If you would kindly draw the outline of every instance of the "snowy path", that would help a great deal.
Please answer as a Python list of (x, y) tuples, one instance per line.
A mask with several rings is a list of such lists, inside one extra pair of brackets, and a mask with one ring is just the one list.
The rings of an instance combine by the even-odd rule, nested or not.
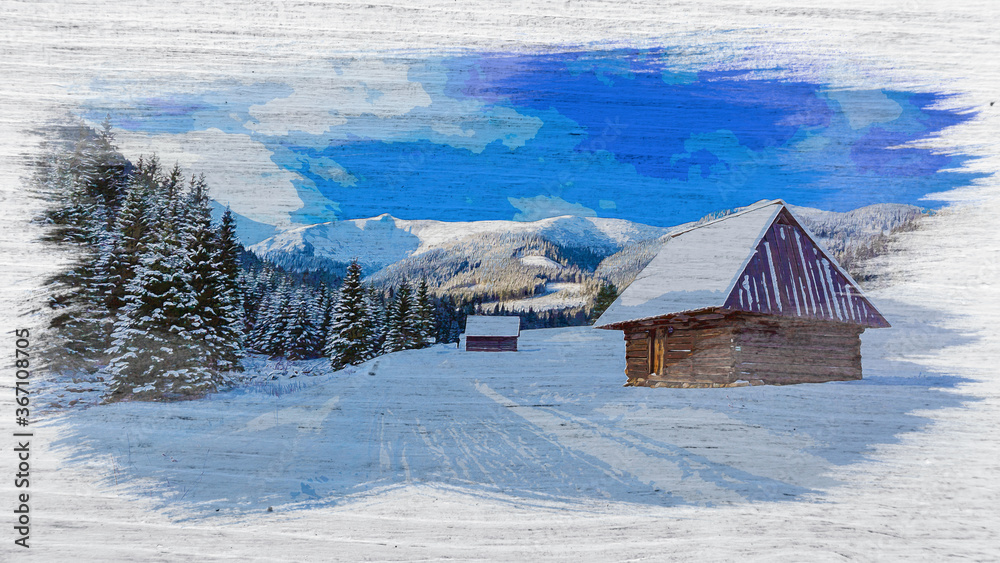
[[(58, 421), (59, 444), (82, 460), (108, 459), (115, 470), (105, 481), (140, 487), (180, 514), (257, 511), (273, 505), (294, 509), (341, 503), (359, 493), (410, 483), (458, 486), (476, 493), (507, 493), (515, 500), (552, 499), (585, 503), (606, 499), (662, 505), (731, 503), (748, 499), (781, 499), (834, 483), (819, 475), (835, 464), (854, 460), (901, 430), (919, 428), (923, 421), (905, 414), (915, 403), (937, 407), (956, 404), (952, 397), (919, 384), (894, 385), (887, 390), (870, 382), (835, 391), (772, 388), (674, 394), (620, 388), (622, 344), (618, 333), (579, 328), (523, 332), (520, 354), (473, 354), (447, 346), (395, 354), (342, 374), (303, 381), (308, 387), (278, 397), (239, 389), (200, 401), (167, 405), (137, 403), (95, 407), (70, 414)], [(875, 393), (892, 395), (896, 408), (886, 409), (872, 429), (853, 437), (838, 436), (837, 410), (816, 420), (793, 422), (793, 408), (811, 409), (816, 396), (836, 396), (846, 416)], [(747, 448), (763, 449), (764, 455), (747, 455)]]
[(825, 504), (870, 454), (926, 429), (929, 416), (955, 412), (964, 400), (976, 404), (974, 397), (949, 390), (963, 380), (879, 356), (878, 350), (901, 346), (921, 335), (904, 326), (869, 350), (865, 381), (817, 385), (669, 391), (622, 387), (620, 333), (583, 328), (524, 331), (518, 354), (468, 353), (449, 346), (392, 354), (345, 373), (303, 380), (308, 386), (280, 396), (237, 390), (199, 401), (170, 404), (115, 404), (73, 412), (46, 427), (60, 456), (76, 460), (60, 471), (96, 470), (103, 477), (94, 487), (146, 501), (180, 526), (261, 525), (260, 516), (281, 521), (311, 520), (379, 509), (400, 496), (415, 501), (464, 498), (507, 514), (533, 509), (598, 518), (639, 511), (662, 518), (665, 509), (760, 510), (762, 505), (792, 512)]

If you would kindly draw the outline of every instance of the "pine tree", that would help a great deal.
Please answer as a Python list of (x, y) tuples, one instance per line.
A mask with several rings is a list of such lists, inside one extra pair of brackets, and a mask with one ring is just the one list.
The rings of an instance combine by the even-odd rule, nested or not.
[(256, 321), (250, 334), (250, 342), (253, 350), (271, 356), (283, 356), (290, 322), (290, 308), (294, 290), (291, 284), (286, 278), (282, 277), (276, 285), (267, 290), (257, 313)]
[[(88, 147), (81, 160), (81, 168), (86, 170), (86, 178), (90, 194), (109, 210), (117, 209), (124, 197), (131, 165), (119, 152), (115, 144), (110, 115), (107, 115), (93, 138), (89, 140)], [(111, 213), (104, 219), (111, 219)]]
[(119, 247), (122, 258), (116, 262), (125, 288), (114, 326), (108, 371), (112, 375), (111, 400), (124, 398), (157, 399), (200, 395), (217, 389), (225, 380), (220, 372), (238, 368), (240, 349), (239, 295), (235, 283), (237, 272), (224, 256), (222, 238), (226, 238), (225, 229), (216, 230), (212, 225), (207, 190), (203, 178), (192, 178), (186, 194), (179, 188), (184, 180), (177, 166), (166, 179), (158, 175), (154, 159), (147, 170), (142, 166), (126, 197), (117, 224), (121, 232)]
[(436, 328), (434, 305), (431, 299), (426, 279), (422, 279), (418, 289), (414, 306), (412, 310), (410, 324), (413, 328), (414, 336), (413, 348), (424, 348), (436, 343)]
[(192, 337), (202, 341), (206, 349), (207, 364), (211, 369), (221, 371), (238, 370), (242, 336), (238, 299), (237, 272), (238, 264), (233, 264), (234, 229), (232, 222), (225, 228), (215, 229), (212, 223), (208, 189), (203, 177), (192, 178), (177, 221), (182, 231), (182, 238), (187, 257), (187, 274), (196, 303), (195, 311), (185, 319), (184, 328), (189, 331)]
[(267, 302), (267, 297), (276, 285), (273, 269), (264, 267), (259, 268), (252, 268), (240, 273), (240, 282), (242, 309), (244, 321), (243, 327), (246, 338), (247, 347), (251, 349), (258, 349), (254, 343), (255, 333), (259, 318)]
[(290, 313), (287, 319), (286, 328), (283, 336), (282, 353), (291, 360), (309, 359), (318, 356), (323, 347), (323, 343), (320, 324), (321, 316), (315, 296), (309, 288), (300, 285), (293, 293), (289, 305)]
[(349, 365), (356, 365), (370, 358), (371, 343), (375, 336), (372, 313), (361, 278), (362, 268), (355, 259), (350, 264), (340, 289), (339, 295), (334, 311), (329, 337), (325, 351), (334, 370), (339, 370)]
[(404, 280), (396, 291), (394, 297), (387, 308), (387, 320), (385, 341), (383, 345), (383, 351), (387, 353), (410, 349), (415, 346), (415, 333), (412, 324), (412, 291), (408, 283)]
[(618, 295), (617, 289), (613, 283), (608, 282), (601, 285), (596, 297), (595, 302), (591, 310), (589, 319), (591, 323), (595, 322), (608, 307), (614, 302)]
[(105, 296), (110, 287), (116, 235), (112, 227), (121, 190), (128, 176), (127, 162), (115, 149), (109, 121), (100, 133), (84, 127), (76, 127), (77, 139), (70, 144), (62, 141), (57, 149), (39, 163), (35, 179), (36, 188), (49, 204), (44, 216), (50, 227), (45, 240), (74, 246), (76, 257), (74, 265), (47, 280), (50, 305), (55, 313), (50, 321), (53, 347), (46, 351), (52, 365), (64, 368), (95, 369), (101, 365), (113, 317), (106, 307)]
[(115, 235), (111, 245), (107, 266), (108, 278), (105, 292), (107, 308), (114, 313), (124, 304), (125, 288), (134, 276), (142, 257), (148, 250), (147, 246), (151, 242), (156, 222), (155, 212), (150, 202), (155, 193), (143, 177), (137, 174), (130, 182), (113, 230)]
[(198, 299), (191, 282), (189, 257), (182, 240), (183, 233), (171, 228), (172, 222), (163, 222), (161, 226), (169, 228), (156, 231), (143, 256), (134, 278), (127, 284), (124, 306), (119, 311), (112, 336), (113, 340), (109, 353), (112, 358), (108, 370), (112, 377), (109, 400), (116, 400), (128, 397), (142, 399), (172, 398), (178, 396), (196, 396), (215, 390), (221, 382), (219, 375), (208, 366), (209, 359), (202, 341), (196, 338), (197, 331), (191, 329), (192, 318), (197, 318)]
[(209, 320), (209, 327), (218, 335), (219, 343), (214, 357), (218, 369), (228, 371), (242, 371), (240, 360), (243, 354), (244, 325), (242, 299), (240, 285), (240, 257), (242, 249), (237, 236), (235, 219), (228, 207), (222, 217), (221, 224), (217, 230), (213, 246), (214, 251), (213, 258), (217, 297), (215, 316)]
[(386, 324), (387, 312), (380, 294), (375, 288), (369, 287), (365, 294), (364, 302), (371, 328), (371, 334), (366, 349), (365, 355), (366, 359), (374, 358), (382, 353), (384, 343), (386, 334)]
[(336, 303), (339, 298), (339, 293), (335, 290), (326, 282), (322, 282), (319, 287), (317, 294), (318, 305), (320, 317), (319, 324), (322, 346), (319, 351), (321, 355), (326, 354), (325, 350), (330, 337)]

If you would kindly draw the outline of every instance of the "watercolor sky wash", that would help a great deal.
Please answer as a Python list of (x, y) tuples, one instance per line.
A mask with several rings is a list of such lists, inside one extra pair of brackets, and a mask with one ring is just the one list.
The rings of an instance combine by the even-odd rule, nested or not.
[[(935, 109), (947, 94), (880, 90), (837, 90), (821, 83), (763, 78), (742, 72), (676, 70), (667, 52), (631, 50), (520, 55), (488, 54), (378, 61), (380, 73), (353, 68), (351, 61), (330, 61), (327, 76), (291, 84), (225, 85), (201, 94), (166, 94), (111, 113), (119, 129), (150, 134), (172, 134), (211, 129), (248, 136), (266, 148), (277, 171), (288, 174), (302, 207), (289, 212), (291, 223), (305, 224), (389, 214), (400, 218), (457, 221), (508, 219), (534, 220), (561, 215), (613, 217), (659, 226), (675, 225), (719, 210), (779, 196), (791, 203), (841, 212), (881, 201), (933, 205), (922, 197), (969, 184), (979, 175), (959, 170), (971, 157), (945, 154), (912, 145), (974, 117), (972, 112)], [(95, 100), (85, 116), (99, 121), (110, 106)], [(286, 105), (306, 108), (305, 113), (282, 111)]]

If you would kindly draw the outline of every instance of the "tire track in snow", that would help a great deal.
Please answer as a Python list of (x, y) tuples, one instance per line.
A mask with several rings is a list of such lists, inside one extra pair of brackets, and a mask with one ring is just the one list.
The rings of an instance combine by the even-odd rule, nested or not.
[(485, 384), (476, 382), (475, 387), (480, 393), (517, 414), (546, 433), (555, 437), (558, 444), (588, 455), (606, 464), (615, 477), (620, 478), (625, 475), (629, 475), (638, 481), (678, 496), (690, 503), (701, 504), (707, 502), (738, 502), (744, 499), (732, 491), (721, 488), (695, 474), (685, 475), (686, 471), (676, 462), (661, 457), (649, 455), (632, 445), (626, 444), (608, 436), (605, 430), (588, 427), (568, 419), (563, 419), (539, 408), (522, 406), (499, 394)]
[(283, 424), (297, 424), (299, 432), (306, 432), (317, 433), (322, 430), (324, 421), (330, 413), (338, 408), (340, 397), (336, 396), (328, 400), (318, 407), (304, 406), (294, 406), (277, 409), (259, 416), (247, 422), (244, 428), (235, 431), (240, 432), (263, 432)]
[[(700, 479), (713, 482), (739, 495), (742, 500), (762, 497), (767, 500), (778, 490), (789, 496), (811, 492), (810, 488), (797, 482), (793, 479), (789, 482), (755, 474), (716, 460), (708, 456), (696, 453), (687, 447), (666, 443), (649, 434), (645, 433), (602, 426), (590, 420), (551, 408), (554, 415), (602, 434), (606, 437), (627, 447), (636, 449), (654, 457), (667, 456), (676, 460), (680, 469), (685, 472), (685, 479), (696, 474)], [(792, 458), (798, 457), (813, 458), (808, 453), (784, 449), (780, 452)]]

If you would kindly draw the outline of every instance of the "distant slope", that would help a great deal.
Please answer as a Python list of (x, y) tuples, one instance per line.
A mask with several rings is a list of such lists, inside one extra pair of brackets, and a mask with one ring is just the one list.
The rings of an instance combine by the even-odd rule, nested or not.
[[(277, 229), (273, 226), (255, 221), (234, 212), (233, 214), (236, 220), (236, 231), (240, 241), (246, 247), (256, 244), (275, 235)], [(212, 210), (212, 217), (214, 221), (219, 222), (226, 209), (223, 205), (211, 199), (210, 203)]]
[(583, 250), (603, 256), (617, 251), (628, 244), (661, 236), (668, 230), (617, 219), (563, 216), (532, 222), (501, 221), (453, 222), (399, 219), (384, 214), (374, 218), (329, 222), (287, 230), (251, 246), (251, 250), (261, 256), (292, 255), (298, 254), (340, 262), (347, 262), (356, 257), (369, 274), (402, 260), (437, 248), (452, 247), (462, 242), (488, 239), (493, 235), (511, 235), (537, 238), (563, 248)]
[[(398, 219), (386, 214), (374, 218), (321, 223), (280, 232), (249, 247), (254, 252), (289, 269), (326, 269), (337, 273), (354, 257), (362, 263), (369, 283), (393, 287), (405, 280), (426, 279), (437, 294), (447, 293), (458, 299), (510, 305), (507, 310), (530, 306), (535, 309), (557, 308), (589, 300), (601, 283), (610, 282), (622, 291), (649, 262), (672, 231), (694, 226), (698, 221), (671, 228), (653, 227), (622, 220), (585, 217), (557, 217), (534, 222), (497, 221), (455, 222)], [(843, 265), (854, 272), (863, 259), (880, 252), (891, 231), (910, 227), (923, 214), (919, 207), (897, 204), (878, 204), (843, 213), (791, 206), (792, 210)], [(523, 300), (544, 296), (556, 283), (579, 284), (572, 297)], [(706, 217), (698, 222), (715, 219), (728, 213), (724, 211)]]

